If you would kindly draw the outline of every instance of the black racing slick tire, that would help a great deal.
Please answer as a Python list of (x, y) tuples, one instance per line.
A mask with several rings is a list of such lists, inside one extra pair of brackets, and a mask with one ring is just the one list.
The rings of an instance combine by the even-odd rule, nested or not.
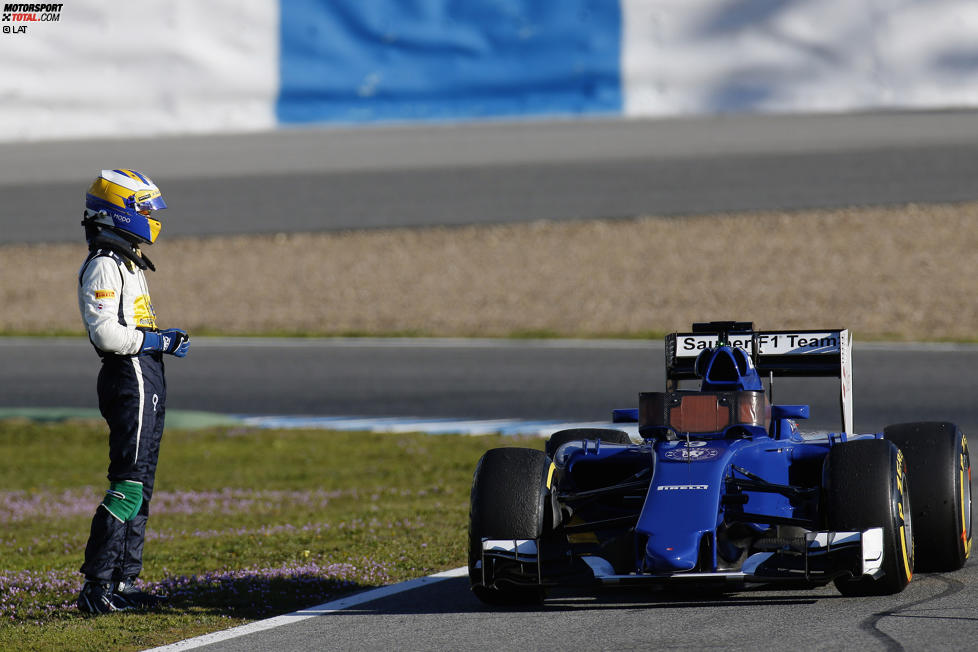
[(966, 436), (955, 424), (948, 422), (919, 422), (892, 425), (884, 428), (884, 437), (899, 447), (903, 453), (907, 463), (910, 488), (910, 500), (913, 510), (917, 570), (924, 572), (947, 572), (960, 569), (970, 556), (972, 540), (972, 515), (971, 468)]
[(906, 464), (902, 452), (891, 442), (881, 439), (866, 439), (833, 445), (823, 464), (823, 498), (828, 528), (832, 531), (863, 531), (876, 527), (883, 527), (883, 575), (879, 577), (837, 578), (834, 583), (842, 594), (848, 596), (882, 595), (898, 593), (910, 583), (914, 568), (913, 530)]
[(545, 446), (546, 453), (552, 460), (559, 447), (570, 441), (591, 440), (598, 440), (606, 443), (621, 444), (631, 444), (632, 442), (628, 434), (624, 431), (616, 429), (586, 428), (574, 428), (559, 431), (551, 435)]
[(484, 603), (494, 605), (539, 604), (545, 595), (539, 587), (523, 587), (505, 583), (498, 584), (489, 569), (482, 567), (482, 539), (539, 539), (543, 534), (548, 492), (546, 483), (550, 463), (544, 451), (522, 448), (498, 448), (487, 451), (480, 460), (474, 474), (470, 500), (469, 553), (469, 576), (472, 591)]

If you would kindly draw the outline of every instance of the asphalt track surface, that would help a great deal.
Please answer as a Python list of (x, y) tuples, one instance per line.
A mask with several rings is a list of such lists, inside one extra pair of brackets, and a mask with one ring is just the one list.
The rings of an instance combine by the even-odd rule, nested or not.
[(170, 208), (163, 216), (165, 236), (312, 231), (688, 214), (749, 209), (786, 209), (914, 202), (948, 202), (978, 199), (978, 112), (929, 112), (807, 116), (734, 116), (664, 120), (486, 123), (462, 126), (374, 127), (355, 130), (307, 129), (228, 136), (174, 137), (161, 139), (0, 144), (0, 243), (80, 240), (79, 222), (84, 190), (102, 167), (119, 166), (145, 170), (161, 185)]
[[(183, 359), (167, 358), (168, 408), (246, 415), (298, 415), (597, 421), (609, 419), (612, 408), (636, 407), (638, 391), (661, 391), (664, 387), (663, 343), (637, 340), (588, 341), (558, 340), (246, 339), (194, 338), (190, 355)], [(856, 342), (853, 356), (855, 430), (873, 433), (894, 422), (951, 419), (968, 432), (978, 432), (978, 404), (969, 397), (978, 383), (978, 345), (888, 345)], [(0, 338), (0, 407), (94, 407), (98, 359), (84, 337), (51, 339)], [(775, 381), (775, 402), (812, 404), (812, 418), (806, 425), (813, 429), (839, 429), (838, 384), (830, 379), (780, 379)]]
[(978, 564), (973, 562), (954, 574), (917, 575), (905, 591), (892, 597), (844, 598), (832, 587), (809, 590), (739, 592), (721, 595), (615, 590), (589, 595), (567, 591), (552, 594), (541, 608), (491, 609), (482, 607), (468, 591), (467, 578), (451, 579), (356, 607), (199, 648), (203, 650), (287, 650), (294, 652), (325, 650), (429, 651), (434, 650), (758, 650), (898, 650), (973, 649), (978, 635), (978, 618), (973, 605), (978, 598)]
[[(81, 194), (99, 169), (110, 164), (145, 169), (163, 186), (170, 208), (165, 226), (167, 236), (310, 231), (683, 214), (730, 210), (827, 207), (978, 199), (978, 113), (941, 112), (821, 116), (746, 116), (664, 121), (535, 123), (357, 130), (299, 130), (279, 133), (132, 141), (0, 145), (0, 243), (78, 241)], [(830, 589), (706, 597), (612, 591), (599, 596), (555, 595), (543, 608), (503, 612), (485, 610), (467, 594), (464, 580), (449, 580), (353, 609), (215, 645), (214, 649), (644, 649), (839, 649), (973, 649), (977, 634), (975, 561), (956, 574), (918, 576), (904, 593), (886, 598), (843, 599)], [(189, 358), (169, 363), (170, 407), (232, 412), (395, 415), (600, 419), (610, 408), (632, 405), (637, 391), (661, 388), (661, 348), (621, 344), (526, 343), (417, 346), (396, 342), (224, 342), (199, 339)], [(974, 347), (891, 348), (857, 344), (854, 362), (857, 431), (906, 420), (951, 419), (976, 432)], [(84, 340), (0, 340), (0, 406), (93, 406), (96, 360)], [(797, 399), (786, 382), (775, 389), (778, 402), (803, 402), (813, 395), (813, 428), (834, 426), (834, 387), (801, 386)]]

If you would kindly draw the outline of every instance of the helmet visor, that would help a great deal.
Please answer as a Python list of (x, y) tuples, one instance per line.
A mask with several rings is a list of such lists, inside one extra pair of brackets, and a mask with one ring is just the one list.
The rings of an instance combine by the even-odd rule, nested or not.
[(138, 198), (134, 197), (133, 196), (131, 206), (135, 211), (146, 214), (154, 210), (161, 210), (166, 208), (167, 206), (161, 195), (154, 196)]

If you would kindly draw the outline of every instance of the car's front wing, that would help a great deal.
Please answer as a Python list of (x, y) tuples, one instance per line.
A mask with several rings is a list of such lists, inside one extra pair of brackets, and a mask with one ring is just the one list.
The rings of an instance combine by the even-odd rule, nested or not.
[[(783, 545), (779, 549), (757, 552), (747, 558), (739, 571), (655, 573), (617, 573), (608, 561), (598, 556), (579, 556), (590, 572), (590, 580), (599, 584), (612, 586), (677, 583), (719, 583), (745, 586), (786, 582), (816, 586), (825, 584), (840, 576), (868, 576), (876, 578), (882, 574), (883, 550), (883, 528), (872, 528), (862, 532), (808, 532), (803, 539)], [(501, 584), (543, 586), (582, 583), (581, 573), (569, 575), (557, 563), (551, 569), (538, 540), (486, 540), (482, 542), (482, 558), (477, 564), (482, 571), (483, 583), (487, 585)]]

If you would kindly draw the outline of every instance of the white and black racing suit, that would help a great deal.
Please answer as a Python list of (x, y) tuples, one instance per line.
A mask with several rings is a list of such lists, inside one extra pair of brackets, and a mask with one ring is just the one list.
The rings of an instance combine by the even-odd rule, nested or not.
[(87, 578), (107, 582), (135, 578), (141, 571), (144, 538), (165, 416), (166, 386), (162, 353), (140, 353), (146, 330), (156, 330), (156, 319), (143, 269), (149, 261), (128, 247), (102, 247), (97, 240), (90, 245), (90, 252), (79, 272), (78, 298), (80, 311), (90, 339), (102, 361), (97, 385), (99, 408), (109, 427), (110, 460), (108, 475), (110, 483), (126, 480), (142, 483), (142, 504), (131, 518), (122, 522), (102, 504), (96, 509), (81, 571)]

